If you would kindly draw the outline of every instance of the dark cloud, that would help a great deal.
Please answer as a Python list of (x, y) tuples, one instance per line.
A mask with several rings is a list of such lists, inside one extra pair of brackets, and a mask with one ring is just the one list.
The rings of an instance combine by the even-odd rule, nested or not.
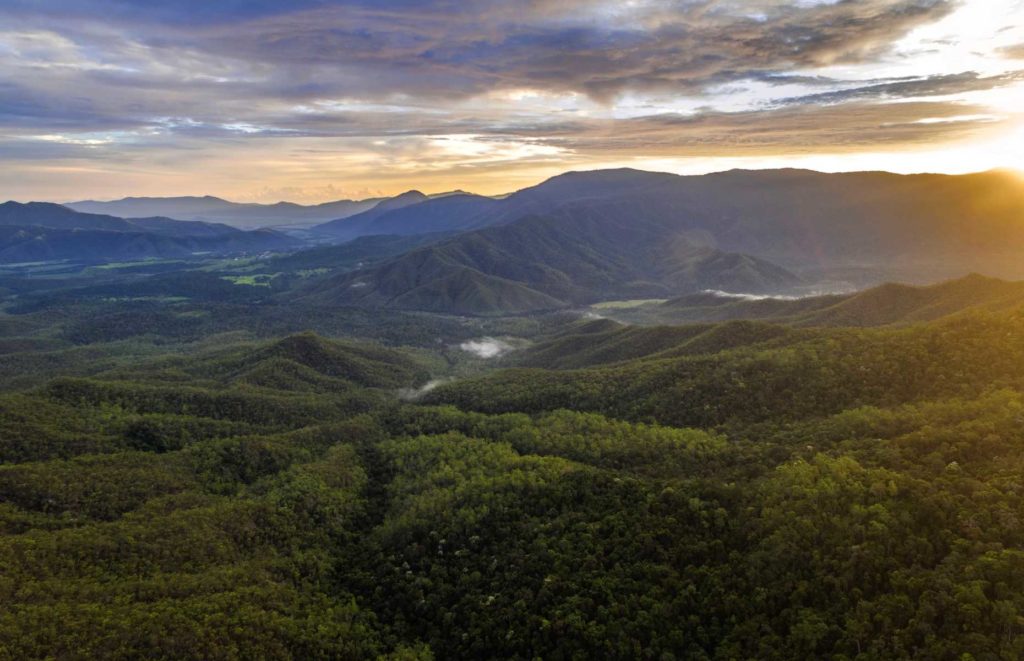
[[(429, 97), (467, 96), (494, 89), (527, 88), (580, 92), (605, 101), (627, 90), (666, 90), (695, 93), (708, 85), (773, 72), (861, 59), (882, 49), (914, 27), (939, 19), (952, 9), (952, 0), (852, 0), (812, 5), (792, 5), (767, 0), (640, 3), (627, 11), (621, 3), (584, 1), (575, 3), (470, 1), (464, 2), (345, 2), (170, 2), (144, 3), (108, 1), (62, 2), (47, 3), (48, 13), (62, 7), (68, 16), (78, 14), (104, 24), (117, 26), (154, 50), (153, 56), (202, 68), (216, 68), (218, 59), (252, 69), (262, 65), (259, 77), (266, 92), (289, 98), (348, 95), (375, 96), (401, 94)], [(64, 20), (70, 34), (98, 53), (111, 45), (90, 38), (78, 22)], [(20, 2), (8, 10), (22, 22), (31, 22), (34, 3)], [(201, 54), (207, 60), (189, 62), (188, 54)], [(60, 24), (48, 14), (45, 25)]]
[[(797, 4), (766, 0), (744, 2), (647, 0), (628, 9), (620, 2), (585, 0), (580, 2), (475, 0), (469, 2), (409, 0), (402, 2), (206, 2), (177, 0), (146, 4), (124, 0), (56, 0), (42, 8), (39, 3), (15, 0), (0, 11), (9, 15), (8, 58), (0, 57), (0, 70), (12, 91), (0, 87), (0, 126), (98, 130), (145, 126), (217, 133), (219, 125), (249, 123), (251, 136), (348, 131), (351, 115), (329, 109), (295, 113), (294, 106), (326, 100), (391, 102), (414, 110), (418, 102), (445, 108), (451, 102), (501, 90), (535, 89), (556, 93), (579, 93), (604, 101), (629, 91), (703, 96), (710, 86), (749, 79), (775, 84), (834, 85), (828, 78), (789, 74), (794, 67), (810, 67), (866, 58), (912, 28), (947, 15), (953, 3), (948, 0), (847, 0), (833, 3)], [(853, 92), (826, 92), (814, 102), (885, 91), (881, 87)], [(946, 86), (977, 85), (979, 81), (951, 77)], [(476, 123), (470, 118), (452, 118), (450, 129)], [(917, 82), (894, 83), (888, 89), (909, 91)], [(395, 116), (383, 115), (378, 123), (385, 130)]]
[(487, 90), (522, 87), (583, 93), (605, 101), (627, 90), (666, 90), (694, 93), (711, 84), (746, 78), (757, 73), (856, 61), (874, 54), (911, 29), (945, 16), (954, 6), (949, 0), (864, 0), (812, 5), (787, 5), (774, 2), (704, 2), (650, 2), (626, 12), (620, 3), (586, 3), (577, 13), (557, 13), (550, 3), (466, 2), (457, 9), (443, 2), (431, 11), (395, 11), (384, 6), (367, 7), (349, 4), (254, 21), (236, 30), (195, 35), (190, 43), (203, 50), (289, 69), (298, 67), (342, 88), (358, 76), (362, 92), (373, 94), (401, 92), (425, 96), (471, 95)]
[(968, 72), (883, 82), (851, 87), (844, 89), (779, 100), (777, 105), (806, 104), (828, 104), (869, 99), (899, 99), (919, 97), (952, 95), (967, 92), (989, 90), (1024, 81), (1024, 69), (993, 76), (982, 76), (976, 72)]

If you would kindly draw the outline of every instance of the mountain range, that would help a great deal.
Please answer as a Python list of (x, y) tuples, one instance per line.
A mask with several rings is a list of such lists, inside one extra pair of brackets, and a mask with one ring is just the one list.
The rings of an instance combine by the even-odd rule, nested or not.
[(900, 175), (878, 172), (828, 174), (803, 170), (732, 171), (698, 176), (684, 176), (625, 169), (566, 173), (501, 199), (457, 195), (435, 199), (326, 224), (312, 229), (346, 239), (368, 234), (416, 234), (424, 232), (466, 231), (507, 224), (531, 215), (566, 217), (578, 213), (597, 212), (619, 226), (636, 222), (663, 225), (692, 240), (728, 252), (749, 254), (793, 270), (851, 280), (859, 286), (876, 284), (888, 278), (924, 282), (980, 269), (1004, 277), (1024, 276), (1024, 266), (1017, 257), (1024, 246), (1024, 181), (1012, 172), (996, 171), (967, 175)]
[(518, 313), (562, 308), (612, 297), (648, 298), (672, 292), (695, 291), (711, 287), (747, 291), (783, 291), (801, 282), (795, 274), (763, 260), (746, 255), (725, 252), (691, 241), (668, 223), (639, 218), (629, 221), (607, 216), (594, 209), (559, 210), (547, 216), (528, 216), (511, 223), (460, 234), (451, 239), (412, 250), (375, 267), (333, 277), (316, 284), (308, 294), (325, 303), (383, 306), (462, 314)]
[(164, 216), (182, 220), (197, 220), (227, 223), (239, 227), (249, 228), (282, 225), (310, 225), (357, 214), (372, 208), (386, 198), (375, 198), (363, 200), (342, 200), (313, 205), (304, 205), (288, 202), (280, 202), (272, 204), (238, 203), (211, 196), (189, 197), (131, 197), (110, 201), (85, 200), (66, 204), (68, 208), (83, 212), (109, 214), (125, 218), (138, 218), (154, 216)]
[[(500, 199), (457, 192), (433, 197), (414, 190), (391, 198), (320, 205), (238, 205), (216, 198), (130, 198), (110, 203), (77, 203), (69, 207), (42, 204), (0, 205), (0, 224), (7, 225), (0, 254), (6, 262), (74, 258), (76, 243), (97, 260), (212, 253), (295, 252), (294, 258), (266, 265), (284, 270), (303, 262), (328, 273), (314, 278), (297, 294), (324, 305), (351, 305), (476, 315), (514, 314), (578, 306), (613, 299), (676, 299), (710, 289), (749, 294), (793, 294), (799, 289), (850, 290), (873, 286), (889, 280), (924, 284), (974, 271), (1005, 278), (1024, 277), (1024, 181), (1010, 172), (997, 171), (968, 175), (900, 175), (878, 172), (828, 174), (802, 170), (732, 171), (694, 177), (622, 169), (565, 173)], [(316, 248), (307, 255), (300, 240), (271, 232), (247, 234), (222, 223), (183, 221), (171, 216), (216, 217), (235, 224), (263, 222), (279, 211), (278, 221), (308, 223), (303, 235), (317, 243), (355, 243), (338, 251)], [(669, 313), (703, 305), (691, 298), (662, 307), (656, 314)], [(81, 209), (118, 209), (119, 216), (81, 213)]]
[(60, 260), (91, 262), (190, 257), (199, 254), (237, 254), (298, 249), (302, 245), (300, 241), (271, 230), (244, 231), (222, 224), (192, 221), (183, 221), (162, 217), (128, 219), (99, 214), (82, 213), (61, 205), (37, 202), (25, 204), (7, 202), (0, 205), (0, 263), (17, 263)]
[(503, 206), (500, 200), (483, 196), (461, 193), (431, 198), (418, 191), (410, 191), (380, 203), (371, 209), (356, 215), (316, 226), (311, 230), (314, 234), (328, 236), (341, 241), (350, 240), (367, 235), (412, 235), (436, 232), (448, 232), (465, 231), (493, 224), (493, 219), (489, 212)]

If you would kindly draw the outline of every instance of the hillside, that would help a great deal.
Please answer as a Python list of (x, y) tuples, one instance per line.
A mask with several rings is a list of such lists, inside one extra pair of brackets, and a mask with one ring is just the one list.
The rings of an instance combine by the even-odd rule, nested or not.
[(272, 258), (264, 261), (264, 269), (269, 272), (311, 270), (323, 269), (329, 271), (347, 271), (362, 268), (409, 251), (422, 245), (438, 242), (448, 237), (448, 234), (423, 234), (411, 236), (370, 235), (337, 245), (319, 246)]
[(890, 283), (852, 294), (817, 296), (796, 299), (735, 297), (707, 292), (689, 295), (656, 304), (650, 304), (627, 310), (612, 310), (605, 313), (621, 320), (642, 323), (682, 323), (723, 321), (737, 319), (769, 320), (799, 326), (874, 326), (911, 323), (932, 320), (972, 309), (1003, 310), (1024, 305), (1024, 282), (1011, 282), (973, 274), (961, 278), (928, 286), (918, 286)]
[[(106, 657), (113, 648), (132, 658), (780, 658), (1018, 658), (1024, 646), (1007, 632), (1024, 610), (1019, 485), (1024, 452), (1024, 318), (1019, 310), (969, 310), (952, 317), (896, 328), (800, 328), (756, 321), (641, 328), (563, 314), (514, 320), (469, 319), (314, 305), (263, 287), (236, 285), (209, 264), (207, 270), (117, 277), (86, 293), (55, 284), (66, 300), (0, 311), (0, 599), (0, 644), (13, 658)], [(463, 339), (505, 335), (521, 338), (520, 348), (501, 359), (514, 370), (480, 360), (459, 364)], [(944, 285), (947, 300), (966, 300), (1005, 286), (975, 277)], [(362, 314), (361, 332), (418, 348), (390, 348), (342, 337)], [(901, 316), (953, 309), (920, 293)], [(909, 294), (888, 286), (877, 302), (896, 305)], [(108, 269), (86, 269), (80, 283), (110, 277)], [(993, 309), (1013, 301), (1011, 286), (993, 300)], [(294, 331), (315, 325), (334, 337)]]
[(548, 217), (531, 216), (510, 224), (463, 234), (438, 244), (417, 249), (376, 267), (323, 281), (310, 290), (309, 296), (324, 302), (421, 309), (428, 301), (434, 311), (440, 302), (444, 310), (462, 314), (478, 314), (564, 307), (607, 298), (648, 298), (710, 288), (735, 289), (743, 291), (780, 291), (797, 283), (799, 278), (779, 267), (745, 255), (728, 254), (690, 242), (685, 234), (677, 234), (671, 226), (638, 219), (625, 222), (591, 210), (575, 210)]
[(826, 174), (801, 170), (733, 171), (700, 176), (677, 176), (626, 170), (567, 173), (514, 195), (517, 205), (564, 205), (600, 208), (603, 213), (620, 218), (645, 217), (648, 221), (671, 223), (680, 229), (703, 233), (721, 250), (752, 254), (790, 267), (831, 269), (855, 267), (886, 276), (933, 279), (944, 272), (948, 276), (980, 268), (993, 275), (1024, 276), (1016, 256), (1024, 245), (1024, 182), (1013, 173), (996, 171), (970, 175), (899, 175), (876, 172)]
[(246, 345), (215, 351), (188, 359), (169, 359), (154, 361), (138, 367), (111, 372), (104, 377), (119, 380), (151, 381), (155, 383), (181, 382), (194, 386), (226, 387), (244, 385), (291, 391), (336, 391), (355, 387), (392, 388), (417, 385), (427, 380), (428, 374), (425, 368), (407, 355), (400, 352), (366, 343), (325, 339), (313, 333), (301, 333), (254, 346)]
[(206, 237), (241, 234), (240, 230), (223, 224), (176, 220), (164, 217), (147, 217), (130, 220), (113, 216), (79, 212), (62, 205), (38, 202), (23, 204), (15, 202), (0, 203), (0, 226), (42, 227), (65, 230), (97, 230), (139, 233), (143, 232), (175, 237)]
[(310, 230), (315, 234), (332, 237), (336, 240), (350, 240), (365, 235), (377, 235), (390, 233), (385, 231), (379, 231), (375, 226), (378, 219), (387, 214), (404, 208), (428, 202), (431, 199), (420, 191), (412, 190), (391, 198), (381, 201), (370, 208), (354, 215), (338, 218), (329, 222), (317, 225)]
[[(1016, 257), (1024, 247), (1024, 181), (1012, 173), (997, 171), (968, 175), (900, 175), (878, 172), (863, 172), (830, 174), (801, 170), (732, 171), (698, 176), (681, 176), (624, 169), (565, 173), (499, 200), (454, 196), (412, 206), (403, 214), (395, 214), (387, 232), (370, 222), (349, 224), (350, 230), (337, 236), (351, 239), (361, 233), (413, 233), (422, 225), (431, 231), (476, 229), (513, 223), (529, 215), (564, 215), (596, 212), (624, 226), (636, 221), (662, 225), (707, 245), (727, 252), (751, 255), (797, 270), (841, 277), (858, 286), (870, 286), (889, 279), (923, 283), (976, 270), (1003, 277), (1024, 277), (1024, 267)], [(343, 220), (331, 227), (344, 227)]]
[[(604, 333), (574, 338), (577, 346), (563, 359), (582, 368), (561, 371), (517, 368), (441, 386), (427, 395), (428, 402), (458, 405), (461, 409), (492, 413), (515, 411), (534, 413), (565, 408), (676, 426), (707, 426), (751, 424), (833, 415), (845, 409), (870, 406), (892, 407), (926, 399), (979, 396), (993, 388), (1024, 388), (1024, 309), (998, 313), (979, 312), (898, 329), (823, 329), (794, 333), (765, 326), (744, 343), (716, 341), (702, 350), (687, 349), (688, 333), (666, 338), (645, 355), (628, 356), (633, 344)], [(745, 322), (730, 322), (720, 330), (730, 337)], [(602, 345), (611, 343), (615, 355), (602, 357)], [(654, 331), (640, 331), (641, 337)]]
[(270, 231), (235, 232), (210, 236), (167, 236), (163, 234), (125, 231), (64, 229), (38, 227), (0, 226), (0, 263), (11, 264), (59, 260), (94, 263), (129, 261), (153, 258), (185, 258), (200, 255), (216, 255), (247, 254), (294, 249), (302, 243), (278, 233)]

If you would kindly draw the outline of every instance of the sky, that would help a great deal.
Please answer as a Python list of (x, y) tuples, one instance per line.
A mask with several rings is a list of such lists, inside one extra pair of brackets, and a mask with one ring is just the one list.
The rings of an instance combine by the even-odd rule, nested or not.
[(512, 191), (568, 170), (624, 166), (691, 174), (735, 168), (804, 167), (827, 171), (966, 172), (1002, 167), (1024, 169), (1024, 0), (288, 0), (0, 0), (0, 199), (66, 201), (142, 195), (217, 195), (238, 201), (307, 203), (395, 194), (414, 187), (430, 194), (459, 188), (489, 195)]

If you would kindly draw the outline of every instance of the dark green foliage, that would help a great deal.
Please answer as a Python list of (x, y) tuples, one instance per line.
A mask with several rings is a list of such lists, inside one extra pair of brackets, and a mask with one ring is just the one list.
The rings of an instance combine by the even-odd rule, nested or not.
[(978, 314), (900, 330), (836, 330), (807, 335), (778, 349), (740, 348), (718, 354), (671, 357), (671, 350), (621, 365), (566, 372), (531, 369), (516, 369), (440, 387), (428, 395), (428, 401), (450, 403), (466, 408), (495, 413), (514, 411), (536, 412), (564, 408), (595, 411), (630, 419), (651, 419), (679, 426), (710, 426), (771, 420), (779, 422), (830, 414), (862, 405), (892, 406), (928, 398), (975, 396), (995, 387), (1024, 387), (1024, 311), (1005, 315)]
[(852, 294), (807, 297), (793, 300), (774, 298), (754, 300), (711, 293), (694, 294), (656, 304), (647, 304), (631, 309), (613, 311), (614, 316), (629, 321), (645, 323), (718, 322), (737, 319), (762, 319), (799, 326), (867, 327), (928, 321), (970, 310), (1004, 311), (1024, 306), (1024, 283), (1005, 281), (973, 274), (962, 278), (929, 286), (919, 287), (890, 283)]
[(297, 252), (290, 255), (275, 257), (265, 261), (262, 266), (267, 272), (300, 271), (323, 269), (330, 271), (348, 271), (366, 267), (373, 263), (398, 255), (420, 246), (441, 240), (446, 234), (419, 234), (412, 236), (397, 236), (383, 235), (365, 236), (340, 245), (322, 246)]
[(527, 216), (509, 224), (459, 235), (441, 243), (416, 249), (376, 267), (330, 278), (310, 288), (310, 298), (319, 302), (381, 306), (477, 315), (509, 314), (552, 309), (611, 298), (651, 298), (710, 288), (744, 291), (779, 291), (798, 283), (798, 277), (775, 265), (746, 255), (725, 253), (691, 240), (676, 224), (648, 221), (642, 217), (614, 218), (590, 209), (564, 209), (546, 216)]
[[(0, 208), (0, 263), (7, 264), (61, 260), (93, 264), (155, 258), (189, 258), (198, 253), (226, 255), (291, 250), (301, 247), (301, 241), (270, 230), (242, 231), (232, 228), (164, 219), (148, 219), (149, 223), (74, 212), (58, 205), (48, 205), (73, 215), (67, 222), (85, 226), (61, 228), (62, 223), (32, 222), (28, 220), (21, 224), (4, 222), (4, 213)], [(47, 212), (42, 214), (46, 218), (52, 218)], [(98, 223), (93, 219), (106, 219)]]
[(1024, 656), (1024, 348), (1024, 313), (975, 313), (899, 329), (802, 329), (751, 322), (648, 328), (548, 319), (518, 322), (539, 341), (503, 360), (532, 366), (453, 381), (414, 405), (396, 400), (399, 388), (415, 388), (448, 362), (443, 357), (303, 333), (256, 341), (247, 334), (210, 335), (191, 345), (138, 340), (70, 347), (55, 332), (78, 312), (45, 308), (27, 315), (40, 340), (10, 342), (8, 371), (36, 365), (44, 385), (0, 393), (0, 658), (268, 658), (859, 659), (1009, 659)]
[(718, 325), (699, 325), (651, 327), (647, 328), (624, 326), (605, 320), (567, 329), (554, 338), (537, 344), (522, 354), (514, 357), (515, 364), (525, 367), (542, 367), (550, 369), (574, 369), (628, 361), (639, 358), (656, 357), (664, 358), (689, 355), (711, 354), (739, 347), (750, 347), (770, 343), (773, 347), (795, 342), (804, 335), (781, 326), (755, 322), (735, 322)]

